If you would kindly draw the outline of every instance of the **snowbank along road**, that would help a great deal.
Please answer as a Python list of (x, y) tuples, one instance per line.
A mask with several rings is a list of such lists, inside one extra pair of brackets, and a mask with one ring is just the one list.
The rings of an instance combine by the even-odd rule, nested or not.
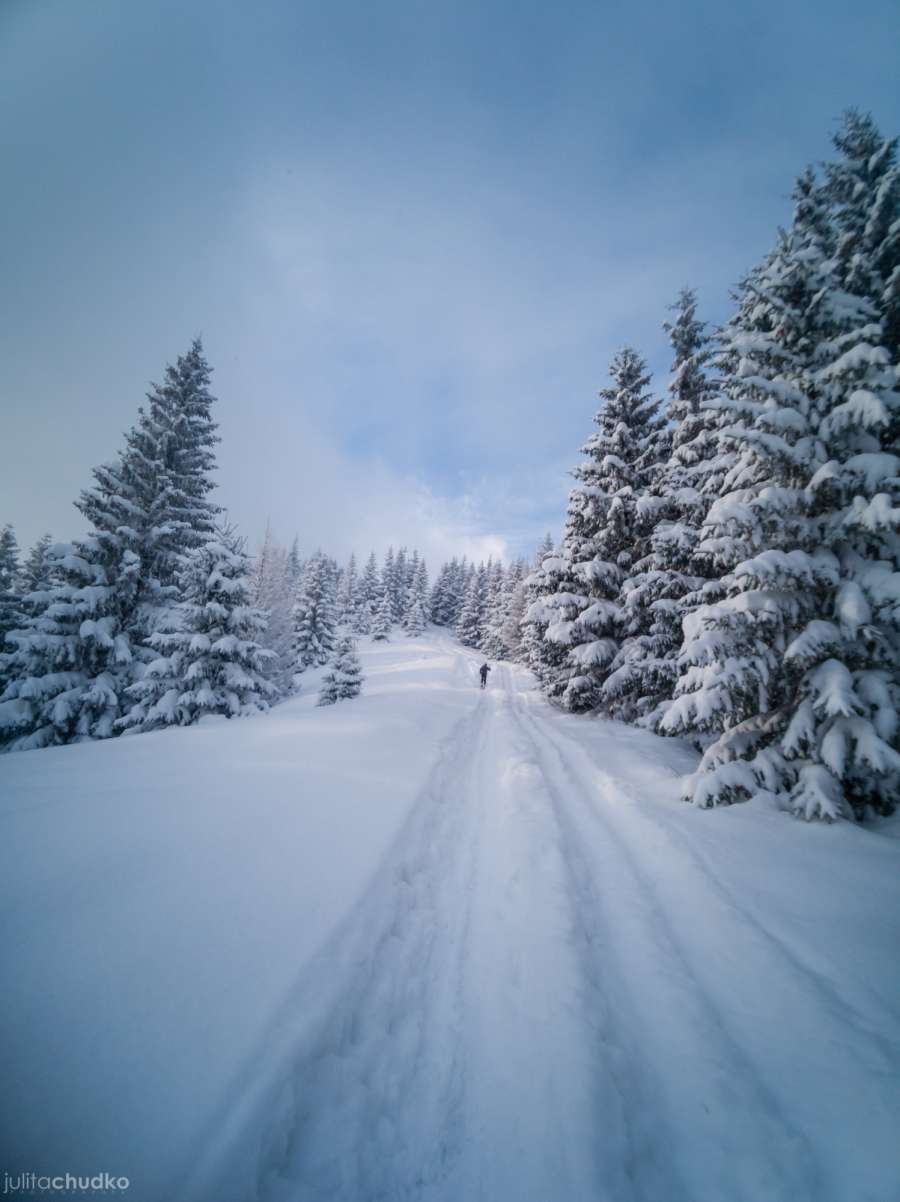
[[(900, 944), (900, 845), (894, 828), (806, 827), (778, 813), (745, 807), (703, 814), (677, 802), (678, 775), (694, 765), (690, 749), (618, 725), (554, 713), (522, 669), (495, 663), (487, 691), (477, 690), (478, 658), (433, 630), (425, 640), (364, 649), (369, 696), (324, 712), (300, 698), (257, 720), (15, 757), (53, 788), (53, 761), (67, 757), (68, 804), (83, 807), (113, 877), (135, 854), (115, 832), (114, 810), (91, 816), (88, 782), (148, 751), (170, 770), (156, 785), (201, 794), (189, 820), (154, 817), (152, 788), (135, 818), (164, 858), (177, 838), (185, 869), (167, 868), (179, 901), (160, 921), (202, 927), (210, 889), (226, 920), (246, 914), (238, 930), (179, 945), (180, 991), (209, 1015), (167, 1013), (155, 1042), (129, 1032), (128, 1007), (109, 1012), (106, 1086), (78, 1112), (80, 1063), (64, 1047), (50, 1065), (46, 1048), (78, 1035), (63, 1005), (38, 1007), (52, 1032), (9, 1004), (24, 1041), (11, 1059), (13, 1073), (33, 1073), (13, 1122), (30, 1155), (38, 1150), (24, 1133), (41, 1108), (45, 1144), (62, 1156), (84, 1147), (133, 1179), (132, 1197), (309, 1202), (411, 1199), (457, 1202), (890, 1202), (900, 1196), (896, 1127), (900, 1109), (900, 1027), (896, 949)], [(89, 905), (88, 867), (67, 861), (62, 885), (34, 879), (19, 898), (13, 938), (72, 935), (65, 907)], [(152, 954), (127, 951), (96, 916), (75, 932), (105, 946), (116, 970), (136, 977), (170, 969), (164, 939)], [(167, 1091), (192, 1103), (154, 1167), (139, 1139), (165, 1140)], [(6, 812), (21, 836), (49, 831), (35, 792)], [(101, 894), (134, 907), (128, 933), (146, 941), (152, 917), (141, 918), (132, 878)], [(78, 1005), (106, 1008), (103, 956), (93, 985), (78, 982)], [(256, 815), (242, 795), (237, 825), (224, 778), (255, 785)], [(188, 768), (203, 739), (216, 760), (199, 786)], [(227, 836), (211, 859), (197, 851), (216, 815)], [(53, 961), (26, 957), (29, 988), (39, 988)], [(128, 1163), (116, 1161), (116, 1144), (133, 1126)], [(268, 800), (288, 788), (301, 805)], [(77, 961), (62, 968), (75, 984)], [(159, 882), (153, 861), (142, 875)]]

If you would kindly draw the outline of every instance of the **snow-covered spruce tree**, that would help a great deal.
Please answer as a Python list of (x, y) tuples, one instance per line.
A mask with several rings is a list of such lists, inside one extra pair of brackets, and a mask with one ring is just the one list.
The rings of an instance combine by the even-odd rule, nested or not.
[(450, 613), (451, 619), (450, 624), (454, 629), (458, 623), (468, 586), (476, 570), (475, 565), (469, 562), (465, 555), (458, 564), (458, 569), (451, 578), (450, 604)]
[(355, 634), (370, 634), (377, 609), (383, 592), (379, 575), (376, 556), (373, 550), (368, 559), (358, 585), (355, 613), (351, 628)]
[(371, 631), (374, 618), (370, 604), (361, 598), (357, 597), (350, 625), (351, 632), (357, 635), (368, 635)]
[(486, 601), (480, 649), (491, 659), (507, 659), (507, 650), (503, 635), (503, 627), (505, 622), (507, 597), (506, 590), (506, 574), (503, 565), (499, 561), (489, 567)]
[[(811, 455), (813, 471), (820, 465), (820, 450), (810, 437), (816, 425), (808, 393), (810, 357), (818, 335), (812, 313), (814, 298), (824, 284), (827, 256), (817, 227), (802, 219), (798, 209), (792, 229), (740, 287), (738, 312), (723, 330), (723, 394), (716, 405), (729, 419), (719, 432), (724, 444), (733, 448), (736, 459), (724, 482), (723, 495), (711, 505), (703, 534), (714, 537), (724, 575), (725, 598), (687, 614), (675, 699), (659, 725), (663, 733), (697, 733), (712, 741), (693, 789), (693, 800), (701, 806), (745, 798), (762, 785), (750, 763), (760, 753), (766, 762), (780, 711), (782, 730), (789, 718), (782, 661), (793, 632), (822, 610), (823, 573), (835, 575), (828, 554), (817, 566), (803, 488)], [(756, 588), (750, 574), (734, 571), (761, 554), (778, 569), (770, 590)], [(780, 773), (765, 772), (769, 787), (780, 785)]]
[(336, 597), (336, 604), (337, 620), (339, 625), (346, 628), (352, 627), (357, 608), (359, 584), (355, 555), (351, 553), (349, 560), (339, 579)]
[(453, 578), (458, 572), (458, 561), (454, 558), (451, 562), (443, 564), (438, 573), (431, 591), (430, 602), (431, 619), (436, 625), (447, 626), (452, 625), (453, 607)]
[(51, 582), (51, 572), (50, 549), (53, 544), (51, 533), (45, 533), (37, 541), (30, 550), (21, 568), (19, 588), (22, 595), (48, 588)]
[(338, 616), (337, 605), (337, 595), (342, 575), (342, 571), (336, 559), (327, 555), (325, 558), (327, 584), (333, 607), (336, 621)]
[(824, 463), (809, 479), (806, 490), (816, 545), (826, 547), (837, 559), (838, 579), (824, 611), (831, 628), (813, 618), (785, 653), (798, 704), (780, 746), (790, 766), (789, 808), (804, 817), (892, 812), (900, 795), (900, 742), (897, 715), (900, 704), (900, 170), (896, 162), (896, 141), (881, 138), (870, 119), (851, 112), (835, 142), (843, 157), (816, 200), (827, 203), (837, 232), (837, 251), (830, 261), (829, 286), (818, 298), (819, 321), (825, 335), (814, 349), (811, 384), (824, 417), (816, 427)]
[(824, 199), (831, 205), (837, 233), (835, 251), (837, 277), (845, 290), (869, 301), (879, 315), (882, 333), (881, 342), (895, 363), (900, 357), (900, 193), (900, 166), (897, 161), (897, 138), (887, 139), (881, 135), (871, 115), (850, 109), (833, 140), (839, 158), (825, 165)]
[(304, 566), (299, 550), (299, 539), (295, 535), (287, 555), (286, 571), (290, 592), (294, 594), (299, 586)]
[(14, 591), (19, 575), (19, 548), (14, 529), (11, 523), (6, 523), (0, 532), (0, 595), (7, 595)]
[(0, 669), (6, 681), (0, 700), (0, 747), (4, 750), (26, 750), (65, 742), (76, 735), (76, 722), (80, 714), (79, 701), (89, 679), (80, 662), (78, 643), (78, 615), (68, 603), (70, 591), (62, 577), (62, 552), (72, 548), (52, 548), (50, 555), (58, 571), (58, 586), (42, 595), (36, 593), (25, 598), (28, 619), (8, 635), (7, 645), (11, 648), (0, 661)]
[(718, 439), (718, 416), (704, 407), (715, 402), (715, 384), (708, 373), (713, 347), (703, 322), (697, 319), (695, 293), (685, 288), (672, 308), (674, 321), (663, 323), (675, 352), (666, 415), (671, 427), (667, 432), (668, 458), (649, 474), (646, 496), (639, 503), (641, 534), (635, 566), (621, 588), (624, 613), (623, 640), (602, 690), (607, 711), (627, 721), (638, 721), (655, 729), (672, 695), (677, 676), (683, 617), (705, 598), (702, 591), (707, 575), (718, 576), (714, 557), (699, 552), (704, 518), (726, 472), (729, 460)]
[[(407, 560), (404, 605), (404, 616), (409, 609), (412, 595), (420, 589), (417, 580), (420, 568), (421, 561), (418, 550), (414, 548), (412, 553)], [(423, 605), (427, 598), (423, 598)]]
[[(381, 575), (381, 593), (387, 596), (390, 605), (391, 623), (395, 622), (395, 614), (397, 606), (396, 598), (397, 590), (396, 579), (395, 556), (393, 546), (389, 546), (384, 559)], [(381, 596), (378, 597), (380, 604)]]
[(143, 593), (141, 550), (147, 518), (126, 480), (120, 462), (94, 468), (95, 488), (83, 492), (77, 506), (92, 525), (92, 533), (70, 544), (53, 547), (50, 553), (53, 587), (24, 597), (27, 616), (24, 625), (6, 636), (14, 648), (6, 663), (11, 680), (0, 700), (0, 738), (13, 749), (25, 749), (114, 734), (128, 685), (135, 679), (135, 657), (151, 657), (150, 649), (132, 642), (136, 608)]
[(417, 637), (423, 633), (428, 621), (427, 605), (429, 592), (427, 570), (424, 560), (419, 559), (418, 552), (414, 552), (410, 565), (410, 575), (405, 612), (403, 618), (403, 628), (411, 637)]
[(13, 526), (7, 523), (0, 531), (0, 650), (2, 652), (5, 632), (17, 624), (21, 616), (18, 605), (21, 581), (20, 577), (19, 548)]
[(292, 609), (294, 597), (288, 553), (276, 543), (267, 524), (265, 536), (253, 569), (251, 599), (254, 606), (265, 614), (266, 627), (259, 635), (259, 643), (273, 655), (264, 664), (265, 675), (272, 682), (280, 696), (285, 696), (292, 691), (294, 674)]
[(292, 617), (294, 634), (293, 645), (294, 672), (300, 674), (308, 668), (323, 665), (328, 661), (334, 649), (336, 625), (332, 574), (324, 554), (319, 550), (307, 562), (293, 609)]
[(116, 733), (123, 710), (129, 703), (127, 690), (154, 655), (148, 636), (167, 621), (177, 594), (176, 575), (182, 556), (210, 532), (216, 508), (208, 499), (216, 428), (210, 417), (209, 368), (197, 341), (167, 372), (165, 385), (153, 389), (116, 462), (94, 469), (94, 487), (84, 491), (76, 505), (92, 527), (89, 534), (53, 556), (54, 586), (49, 595), (28, 604), (28, 622), (16, 634), (12, 682), (0, 703), (0, 727), (15, 746), (37, 746)]
[[(216, 468), (215, 445), (220, 441), (211, 411), (216, 399), (210, 392), (211, 368), (204, 355), (201, 339), (195, 338), (189, 351), (178, 358), (174, 368), (167, 367), (164, 385), (156, 387), (150, 398), (152, 405), (157, 403), (157, 395), (170, 416), (163, 451), (163, 461), (168, 481), (168, 510), (174, 515), (165, 517), (169, 528), (177, 527), (178, 546), (174, 555), (169, 554), (167, 562), (177, 576), (184, 555), (205, 543), (210, 533), (222, 538), (222, 531), (215, 526), (222, 509), (208, 498), (215, 485), (212, 475)], [(160, 569), (160, 579), (166, 583), (165, 569)]]
[(395, 558), (394, 581), (394, 590), (393, 599), (395, 610), (395, 621), (400, 621), (404, 610), (408, 583), (409, 559), (406, 546), (400, 546)]
[(421, 595), (413, 593), (404, 617), (403, 628), (410, 637), (419, 637), (424, 633), (427, 622), (425, 611)]
[[(6, 633), (14, 629), (23, 630), (36, 621), (49, 603), (49, 591), (54, 584), (51, 535), (47, 533), (40, 537), (31, 549), (19, 573), (17, 589), (9, 589), (9, 572), (0, 572), (7, 589), (0, 591), (0, 699), (15, 674), (24, 668), (21, 659), (14, 661), (9, 657), (17, 654), (13, 643), (5, 640)], [(0, 732), (0, 746), (5, 741)], [(9, 565), (9, 559), (5, 556), (0, 556)], [(13, 663), (19, 664), (14, 670)]]
[(24, 622), (24, 615), (22, 611), (20, 593), (19, 550), (14, 530), (11, 524), (6, 524), (0, 532), (0, 696), (11, 675), (11, 668), (5, 667), (7, 654), (12, 648), (6, 644), (6, 635)]
[(374, 641), (388, 641), (392, 626), (392, 608), (390, 594), (385, 590), (382, 595), (372, 623), (371, 636)]
[(458, 622), (467, 583), (468, 565), (465, 558), (461, 561), (454, 557), (449, 563), (443, 565), (430, 598), (430, 609), (431, 619), (436, 624), (455, 629)]
[(487, 565), (481, 562), (470, 578), (456, 628), (456, 636), (463, 645), (472, 648), (480, 648), (483, 634), (489, 579), (489, 570)]
[(137, 542), (132, 549), (140, 556), (140, 588), (133, 614), (124, 617), (123, 626), (134, 645), (145, 646), (154, 630), (169, 626), (169, 608), (178, 598), (177, 578), (185, 555), (212, 536), (220, 508), (208, 499), (214, 485), (215, 445), (219, 440), (211, 411), (216, 398), (210, 392), (211, 371), (199, 339), (194, 340), (188, 352), (166, 367), (163, 383), (152, 385), (136, 425), (126, 437), (127, 448), (121, 458), (120, 478), (135, 509)]
[(897, 367), (880, 341), (882, 330), (872, 302), (846, 291), (837, 273), (831, 216), (809, 171), (798, 182), (793, 226), (743, 286), (739, 312), (727, 328), (723, 405), (732, 422), (721, 431), (739, 455), (725, 483), (729, 491), (711, 508), (707, 523), (732, 540), (736, 563), (725, 581), (726, 598), (688, 615), (676, 698), (660, 727), (670, 733), (701, 732), (711, 741), (687, 795), (702, 807), (764, 794), (803, 817), (828, 819), (890, 809), (900, 778), (896, 713), (900, 634), (896, 615), (900, 584), (898, 460), (887, 442), (900, 414)]
[(503, 614), (499, 634), (504, 650), (504, 657), (516, 662), (520, 659), (522, 635), (522, 622), (526, 607), (526, 593), (525, 580), (530, 571), (525, 560), (519, 559), (509, 565), (505, 576)]
[(554, 691), (554, 683), (565, 668), (567, 649), (544, 638), (550, 621), (555, 620), (557, 609), (545, 606), (545, 598), (555, 594), (560, 579), (559, 574), (565, 567), (565, 562), (554, 546), (552, 536), (548, 533), (535, 555), (531, 571), (526, 576), (524, 583), (525, 596), (521, 627), (519, 660), (535, 674), (548, 696)]
[[(219, 440), (211, 411), (216, 399), (210, 391), (211, 370), (198, 337), (187, 352), (166, 367), (162, 384), (153, 384), (135, 426), (126, 436), (126, 448), (118, 464), (119, 491), (114, 510), (130, 506), (131, 522), (125, 516), (116, 530), (110, 527), (108, 487), (99, 479), (100, 487), (83, 493), (78, 506), (92, 524), (105, 556), (125, 555), (124, 590), (107, 570), (112, 586), (110, 601), (116, 610), (121, 642), (127, 639), (131, 654), (130, 666), (125, 666), (124, 652), (117, 655), (120, 671), (104, 674), (119, 691), (119, 708), (127, 718), (129, 686), (156, 655), (150, 639), (156, 630), (170, 630), (180, 595), (179, 576), (187, 555), (213, 535), (220, 508), (208, 498), (214, 485), (215, 447)], [(127, 724), (115, 721), (106, 730), (110, 734)], [(135, 592), (130, 591), (133, 571), (138, 572)]]
[(360, 693), (364, 677), (354, 641), (351, 636), (342, 636), (337, 645), (336, 652), (332, 666), (323, 678), (318, 700), (318, 706), (330, 705), (340, 701), (357, 697)]
[(430, 621), (430, 587), (429, 576), (426, 562), (424, 558), (420, 558), (412, 582), (412, 590), (421, 603), (426, 622)]
[(252, 568), (241, 541), (232, 527), (223, 526), (205, 542), (193, 548), (182, 561), (178, 581), (182, 599), (169, 621), (178, 628), (156, 631), (149, 639), (158, 656), (129, 690), (137, 702), (119, 725), (142, 730), (173, 724), (188, 725), (207, 713), (235, 717), (265, 710), (279, 693), (265, 672), (273, 653), (262, 646), (260, 639), (266, 628), (266, 614), (252, 604)]
[(623, 580), (627, 579), (647, 534), (643, 503), (658, 464), (663, 426), (658, 401), (646, 391), (650, 379), (644, 360), (629, 346), (616, 354), (610, 366), (611, 386), (600, 391), (603, 404), (594, 419), (599, 429), (581, 449), (587, 460), (572, 471), (579, 483), (570, 494), (560, 565), (554, 566), (552, 590), (541, 599), (540, 615), (547, 622), (544, 639), (567, 649), (566, 671), (555, 672), (547, 696), (558, 697), (565, 708), (577, 712), (595, 708), (601, 701), (603, 683), (620, 648), (628, 617), (619, 593)]
[(391, 586), (392, 616), (394, 623), (401, 624), (406, 610), (408, 598), (408, 576), (409, 566), (406, 547), (400, 547), (395, 559)]

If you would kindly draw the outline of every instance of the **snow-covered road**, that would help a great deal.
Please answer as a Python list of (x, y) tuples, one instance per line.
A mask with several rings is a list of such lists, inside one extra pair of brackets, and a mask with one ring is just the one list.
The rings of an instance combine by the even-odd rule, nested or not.
[(304, 696), (259, 719), (10, 757), (0, 764), (8, 890), (2, 913), (18, 970), (7, 993), (4, 1169), (31, 1171), (40, 1154), (71, 1171), (120, 1171), (132, 1177), (131, 1202), (394, 1202), (893, 1202), (900, 1194), (895, 1132), (900, 1112), (900, 842), (895, 821), (876, 829), (808, 826), (749, 805), (705, 814), (677, 802), (678, 774), (694, 764), (690, 749), (616, 724), (561, 715), (545, 704), (528, 672), (498, 663), (484, 693), (475, 687), (478, 658), (435, 629), (423, 640), (364, 649), (369, 684), (361, 701), (320, 711)]
[[(390, 884), (391, 902), (373, 907), (388, 922), (357, 945), (354, 971), (327, 1024), (299, 1057), (262, 1167), (265, 1201), (340, 1199), (528, 1200), (700, 1202), (893, 1198), (900, 1182), (892, 1135), (900, 1110), (900, 1024), (889, 970), (886, 994), (841, 979), (840, 962), (797, 940), (790, 918), (817, 921), (814, 897), (798, 897), (794, 916), (760, 903), (774, 867), (761, 859), (748, 897), (713, 866), (714, 845), (692, 845), (683, 807), (677, 807), (674, 766), (690, 767), (690, 754), (609, 724), (574, 722), (548, 710), (527, 672), (497, 664), (490, 683), (448, 740)], [(799, 837), (821, 838), (790, 823), (784, 835), (799, 851)], [(757, 837), (745, 854), (765, 857), (765, 840)]]

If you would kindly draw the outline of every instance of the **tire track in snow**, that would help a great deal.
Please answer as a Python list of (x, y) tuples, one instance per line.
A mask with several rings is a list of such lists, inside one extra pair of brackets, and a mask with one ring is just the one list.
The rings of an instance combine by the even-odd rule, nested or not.
[[(678, 836), (640, 801), (632, 783), (599, 767), (580, 742), (529, 713), (527, 718), (556, 753), (575, 788), (565, 793), (582, 816), (581, 832), (587, 845), (611, 837), (643, 882), (643, 892), (667, 926), (671, 942), (732, 1043), (750, 1063), (766, 1104), (746, 1113), (746, 1122), (762, 1127), (771, 1114), (804, 1145), (800, 1160), (786, 1156), (786, 1169), (799, 1172), (794, 1186), (787, 1175), (766, 1197), (816, 1200), (880, 1199), (885, 1188), (876, 1171), (872, 1184), (843, 1176), (844, 1164), (818, 1132), (852, 1123), (860, 1139), (871, 1147), (871, 1163), (877, 1170), (880, 1149), (889, 1146), (900, 1103), (900, 1057), (895, 1039), (882, 1033), (784, 941), (738, 902), (700, 853), (686, 847), (684, 835)], [(604, 800), (598, 781), (610, 792)], [(771, 1014), (778, 1016), (774, 1037)], [(707, 912), (713, 919), (707, 926), (702, 919)]]
[[(817, 1202), (868, 1197), (862, 1188), (841, 1194), (807, 1136), (811, 1128), (793, 1106), (798, 1091), (778, 1080), (777, 1065), (754, 1044), (753, 1009), (739, 988), (758, 974), (809, 991), (808, 980), (770, 945), (720, 884), (643, 811), (630, 782), (600, 768), (584, 748), (538, 714), (507, 665), (496, 665), (493, 684), (452, 732), (394, 851), (316, 970), (331, 981), (332, 1011), (300, 1045), (271, 1123), (260, 1165), (260, 1202), (363, 1202), (371, 1200), (565, 1202)], [(762, 943), (765, 948), (736, 973), (702, 961), (724, 941), (741, 950)], [(714, 915), (710, 928), (696, 931), (688, 900), (700, 897)], [(474, 684), (474, 657), (454, 646), (459, 681)], [(677, 873), (691, 879), (693, 892), (678, 894)]]
[[(850, 1027), (870, 1045), (872, 1054), (862, 1062), (868, 1072), (889, 1072), (897, 1075), (900, 1068), (900, 1027), (896, 1011), (890, 1011), (873, 995), (870, 1000), (876, 1010), (878, 1023), (869, 1020), (842, 990), (839, 982), (825, 975), (800, 948), (796, 948), (742, 904), (732, 888), (728, 886), (707, 855), (689, 842), (684, 833), (655, 813), (651, 816), (641, 805), (632, 782), (592, 764), (593, 771), (630, 802), (629, 816), (635, 816), (651, 838), (663, 838), (666, 842), (666, 854), (677, 856), (693, 879), (709, 891), (711, 906), (726, 907), (741, 925), (772, 945), (772, 952), (783, 960), (778, 974), (807, 979), (812, 993), (830, 1010), (833, 1021)], [(585, 755), (584, 748), (574, 740), (559, 733), (575, 754)], [(897, 1034), (890, 1036), (883, 1034), (882, 1027), (892, 1028)], [(860, 1055), (859, 1045), (854, 1045), (854, 1053)]]
[[(594, 1018), (577, 946), (575, 918), (560, 838), (533, 748), (511, 715), (508, 693), (490, 689), (491, 719), (476, 781), (482, 811), (464, 978), (466, 1063), (465, 1150), (444, 1198), (542, 1202), (558, 1198), (571, 1202), (596, 1202), (600, 1199), (625, 1198), (621, 1158), (602, 1155), (609, 1146), (619, 1149), (628, 1132), (619, 1092), (608, 1078), (599, 1083), (589, 1064)], [(601, 1103), (605, 1121), (599, 1128), (594, 1118)]]
[(807, 1139), (789, 1120), (727, 1023), (725, 1014), (707, 997), (663, 908), (656, 906), (653, 891), (628, 844), (585, 799), (595, 794), (595, 783), (573, 769), (570, 758), (529, 710), (505, 670), (516, 713), (537, 749), (551, 802), (564, 835), (576, 904), (582, 915), (582, 942), (592, 984), (605, 1018), (601, 1055), (631, 1098), (626, 1106), (632, 1126), (628, 1172), (634, 1199), (683, 1198), (685, 1202), (756, 1202), (760, 1199), (821, 1199), (827, 1195)]
[(472, 789), (459, 787), (465, 749), (480, 748), (485, 738), (486, 699), (481, 698), (450, 735), (390, 863), (350, 919), (339, 944), (318, 959), (317, 972), (343, 980), (330, 1015), (294, 1054), (292, 1067), (266, 1136), (260, 1159), (259, 1202), (391, 1199), (421, 1198), (437, 1190), (459, 1152), (464, 1065), (460, 1058), (460, 958), (465, 948), (473, 857), (470, 853), (478, 828), (471, 805)]
[[(340, 971), (341, 962), (355, 960), (326, 1022), (297, 1052), (261, 1154), (260, 1202), (365, 1202), (376, 1199), (544, 1201), (559, 1197), (569, 1202), (632, 1199), (620, 1150), (630, 1128), (622, 1112), (623, 1091), (606, 1077), (601, 1087), (589, 1064), (595, 1018), (574, 935), (575, 919), (560, 837), (531, 745), (509, 714), (508, 695), (489, 689), (453, 735), (429, 780), (420, 817), (402, 841), (402, 854), (394, 857), (394, 885), (372, 888), (369, 916), (357, 915), (347, 934), (352, 950), (322, 958), (320, 972)], [(461, 676), (467, 676), (465, 655), (458, 652)]]

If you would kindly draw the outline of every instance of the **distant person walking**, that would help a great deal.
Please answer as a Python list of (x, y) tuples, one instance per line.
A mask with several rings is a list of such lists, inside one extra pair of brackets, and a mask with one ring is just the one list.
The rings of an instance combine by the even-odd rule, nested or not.
[(488, 664), (484, 663), (480, 669), (480, 675), (481, 687), (482, 689), (486, 688), (488, 674), (491, 670)]

